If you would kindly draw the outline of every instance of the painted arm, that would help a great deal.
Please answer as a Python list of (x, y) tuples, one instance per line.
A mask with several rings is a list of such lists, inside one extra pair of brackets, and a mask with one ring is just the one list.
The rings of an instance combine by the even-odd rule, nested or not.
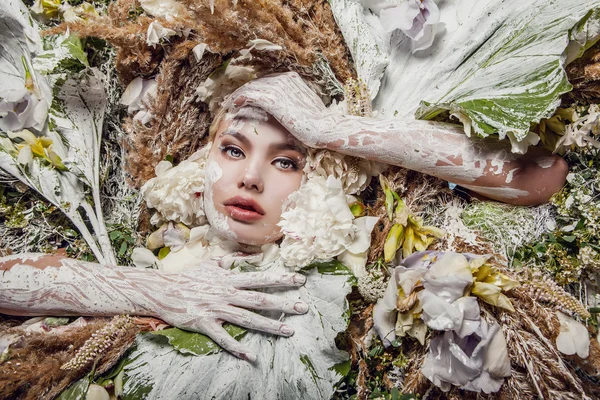
[(245, 85), (232, 94), (224, 106), (232, 110), (247, 105), (263, 108), (275, 118), (298, 139), (310, 147), (325, 148), (344, 154), (378, 161), (422, 172), (456, 183), (492, 199), (519, 205), (531, 205), (545, 202), (564, 185), (568, 170), (566, 161), (539, 148), (533, 148), (525, 155), (512, 154), (508, 141), (488, 140), (467, 137), (460, 125), (415, 120), (379, 119), (334, 114), (325, 107), (319, 98), (296, 73), (283, 73), (260, 78)]
[(283, 286), (301, 286), (305, 281), (305, 276), (298, 274), (286, 274), (276, 275), (259, 272), (237, 273), (219, 268), (216, 263), (208, 262), (186, 272), (168, 273), (157, 270), (109, 266), (75, 260), (53, 255), (39, 254), (26, 254), (0, 258), (0, 313), (12, 315), (78, 315), (101, 316), (124, 314), (157, 317), (174, 326), (203, 333), (210, 337), (222, 347), (239, 357), (252, 361), (257, 357), (229, 335), (220, 325), (225, 321), (251, 329), (284, 336), (291, 336), (294, 332), (292, 328), (278, 321), (261, 316), (245, 309), (274, 310), (295, 314), (305, 313), (308, 309), (307, 304), (280, 299), (276, 296), (243, 289)]

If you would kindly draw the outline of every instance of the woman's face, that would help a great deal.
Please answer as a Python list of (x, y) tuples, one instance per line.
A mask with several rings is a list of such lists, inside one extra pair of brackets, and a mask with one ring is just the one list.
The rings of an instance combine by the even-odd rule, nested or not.
[(218, 129), (210, 152), (206, 169), (205, 209), (209, 223), (222, 235), (244, 244), (260, 245), (278, 240), (281, 236), (280, 229), (277, 225), (280, 220), (283, 205), (288, 196), (299, 188), (301, 184), (305, 159), (302, 148), (297, 140), (272, 117), (265, 121), (250, 119), (236, 119), (223, 121)]

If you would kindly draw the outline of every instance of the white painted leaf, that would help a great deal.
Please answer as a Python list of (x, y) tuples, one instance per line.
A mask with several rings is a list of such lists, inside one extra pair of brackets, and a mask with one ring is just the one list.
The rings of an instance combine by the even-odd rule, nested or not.
[[(345, 296), (350, 292), (351, 286), (348, 274), (328, 273), (320, 273), (317, 267), (306, 273), (307, 281), (303, 287), (297, 289), (269, 291), (283, 298), (301, 300), (309, 304), (309, 312), (304, 315), (287, 315), (282, 317), (280, 312), (262, 312), (265, 316), (282, 320), (295, 329), (295, 334), (288, 338), (248, 331), (240, 341), (257, 355), (257, 361), (251, 364), (226, 352), (197, 356), (184, 355), (171, 347), (147, 335), (138, 336), (137, 345), (130, 356), (131, 361), (125, 366), (125, 398), (139, 398), (143, 394), (146, 399), (188, 398), (192, 399), (329, 399), (334, 393), (333, 385), (342, 378), (340, 365), (348, 359), (348, 355), (335, 347), (335, 337), (347, 327), (347, 305)], [(279, 261), (265, 268), (272, 272), (282, 272), (287, 271)]]
[[(385, 115), (409, 118), (429, 119), (447, 109), (483, 137), (498, 132), (502, 138), (510, 132), (519, 142), (529, 134), (530, 123), (551, 115), (560, 102), (559, 96), (571, 89), (564, 71), (565, 51), (569, 42), (569, 31), (577, 24), (578, 30), (574, 38), (581, 42), (577, 54), (597, 40), (598, 13), (588, 14), (591, 9), (600, 5), (599, 0), (536, 0), (529, 2), (518, 0), (459, 0), (455, 1), (438, 1), (441, 22), (446, 32), (438, 32), (431, 48), (411, 54), (409, 37), (397, 30), (388, 37), (390, 41), (389, 64), (385, 71), (379, 92), (374, 102), (374, 109)], [(354, 59), (359, 61), (381, 48), (380, 26), (365, 30), (366, 20), (373, 22), (372, 16), (358, 15), (355, 0), (332, 0), (334, 12), (346, 39), (350, 38), (349, 31), (362, 37), (359, 43), (373, 43), (369, 46), (357, 47), (359, 41), (356, 37), (348, 43)], [(360, 78), (366, 81), (375, 79), (377, 74), (357, 66)], [(578, 23), (586, 16), (586, 23)]]

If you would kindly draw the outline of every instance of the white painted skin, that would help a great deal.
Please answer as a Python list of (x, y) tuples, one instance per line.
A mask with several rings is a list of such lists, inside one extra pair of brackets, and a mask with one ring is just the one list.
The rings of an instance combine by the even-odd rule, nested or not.
[[(267, 76), (250, 82), (239, 89), (228, 98), (223, 107), (230, 109), (247, 106), (260, 107), (275, 118), (299, 140), (309, 147), (325, 148), (345, 154), (395, 165), (425, 173), (462, 185), (468, 185), (473, 191), (482, 193), (494, 199), (515, 204), (535, 204), (544, 202), (564, 185), (567, 169), (566, 163), (560, 157), (551, 155), (540, 149), (531, 149), (526, 156), (511, 153), (509, 142), (466, 137), (460, 125), (413, 120), (389, 119), (379, 119), (333, 114), (295, 72)], [(490, 186), (506, 189), (490, 191)]]
[(301, 274), (257, 272), (237, 273), (220, 268), (215, 262), (206, 261), (194, 268), (183, 272), (169, 273), (156, 270), (102, 265), (50, 255), (36, 254), (23, 255), (0, 258), (0, 313), (27, 316), (50, 315), (65, 316), (72, 315), (103, 316), (125, 314), (157, 317), (174, 326), (206, 334), (222, 347), (238, 357), (251, 361), (256, 360), (256, 355), (234, 339), (220, 325), (226, 321), (246, 328), (283, 336), (293, 335), (295, 329), (278, 321), (264, 317), (247, 310), (271, 310), (294, 314), (304, 314), (309, 309), (306, 303), (279, 298), (275, 295), (244, 290), (275, 287), (295, 287), (303, 285), (306, 278)]

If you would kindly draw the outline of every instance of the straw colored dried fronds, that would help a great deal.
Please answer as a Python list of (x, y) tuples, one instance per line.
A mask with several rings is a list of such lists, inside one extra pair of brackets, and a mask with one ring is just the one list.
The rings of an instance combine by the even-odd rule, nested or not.
[[(9, 348), (8, 357), (0, 366), (0, 399), (53, 399), (72, 383), (86, 374), (87, 370), (73, 370), (65, 371), (60, 369), (61, 365), (70, 360), (76, 352), (91, 336), (95, 332), (102, 329), (110, 320), (96, 317), (81, 325), (74, 324), (63, 331), (58, 333), (26, 333), (21, 327), (14, 327), (9, 330), (4, 330), (6, 326), (0, 326), (0, 334), (15, 334), (22, 337), (18, 343)], [(96, 365), (96, 375), (103, 374), (116, 364), (133, 342), (140, 328), (133, 327), (124, 335), (120, 336), (100, 359)]]
[(530, 280), (524, 284), (524, 287), (530, 296), (538, 301), (546, 303), (561, 311), (576, 314), (585, 319), (590, 318), (590, 313), (582, 303), (573, 296), (567, 292), (553, 280), (546, 276), (542, 276), (538, 273)]
[(555, 399), (586, 398), (583, 396), (597, 396), (596, 389), (590, 387), (577, 373), (580, 364), (590, 363), (575, 356), (568, 360), (557, 350), (554, 342), (559, 333), (560, 325), (553, 308), (543, 306), (530, 296), (527, 289), (521, 287), (510, 290), (508, 294), (516, 312), (509, 312), (483, 304), (483, 308), (486, 315), (492, 315), (499, 320), (507, 341), (512, 368), (512, 375), (507, 380), (500, 393), (500, 398), (509, 399), (517, 398), (536, 399)]
[[(252, 51), (252, 58), (238, 61), (238, 65), (251, 65), (257, 72), (257, 76), (279, 71), (296, 71), (316, 87), (328, 88), (328, 77), (323, 77), (313, 66), (325, 60), (339, 81), (343, 83), (354, 75), (349, 55), (327, 2), (323, 0), (278, 0), (246, 1), (216, 0), (212, 14), (209, 0), (180, 0), (181, 7), (170, 18), (152, 17), (144, 14), (140, 4), (134, 0), (117, 0), (109, 5), (107, 14), (89, 18), (85, 21), (63, 24), (46, 32), (50, 34), (68, 30), (82, 37), (97, 37), (105, 40), (117, 48), (116, 68), (123, 84), (127, 85), (136, 77), (155, 78), (157, 82), (157, 97), (146, 105), (154, 119), (146, 126), (128, 119), (124, 124), (128, 135), (126, 143), (129, 153), (127, 166), (134, 183), (139, 186), (154, 175), (153, 167), (168, 155), (177, 161), (185, 158), (204, 144), (211, 116), (205, 104), (196, 97), (195, 90), (226, 59), (238, 58), (240, 49), (248, 48), (250, 40), (263, 39), (283, 48), (279, 51)], [(146, 43), (149, 25), (155, 21), (179, 34), (153, 47)], [(191, 50), (203, 42), (208, 48), (201, 60), (197, 61)], [(323, 93), (327, 98), (332, 93)]]

